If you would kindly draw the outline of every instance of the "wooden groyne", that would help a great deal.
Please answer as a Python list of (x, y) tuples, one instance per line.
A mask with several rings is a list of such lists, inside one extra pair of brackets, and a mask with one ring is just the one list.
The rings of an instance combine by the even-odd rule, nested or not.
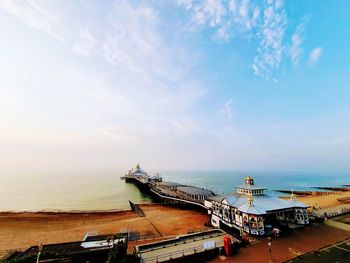
[(338, 191), (300, 191), (282, 190), (273, 190), (275, 191), (287, 194), (292, 194), (292, 193), (299, 196), (319, 196), (330, 195), (337, 194), (340, 192)]
[(140, 217), (145, 217), (145, 215), (142, 209), (136, 204), (135, 204), (129, 200), (129, 204), (130, 204), (132, 210), (137, 213)]
[(345, 187), (316, 187), (317, 189), (321, 189), (330, 191), (343, 192), (350, 191), (350, 187), (343, 186)]
[(301, 196), (311, 195), (314, 193), (311, 191), (299, 191), (283, 190), (273, 190), (281, 193), (289, 194), (293, 194), (291, 193)]

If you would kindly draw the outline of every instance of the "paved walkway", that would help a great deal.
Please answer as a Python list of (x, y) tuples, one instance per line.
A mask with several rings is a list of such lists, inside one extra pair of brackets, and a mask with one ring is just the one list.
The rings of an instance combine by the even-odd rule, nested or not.
[(328, 225), (334, 227), (348, 231), (350, 231), (350, 225), (348, 224), (347, 224), (340, 222), (332, 220), (331, 220), (324, 221), (326, 222), (324, 223)]
[[(299, 229), (290, 231), (278, 239), (273, 238), (272, 243), (272, 258), (273, 262), (283, 262), (312, 251), (320, 249), (328, 245), (350, 238), (350, 232), (343, 229), (334, 227), (327, 224), (321, 224), (319, 225), (309, 226)], [(224, 262), (266, 263), (270, 261), (270, 257), (266, 238), (257, 239), (257, 243), (251, 245), (246, 248), (242, 248), (238, 250), (237, 254), (227, 258)], [(222, 262), (222, 260), (218, 257), (211, 261), (217, 263)]]

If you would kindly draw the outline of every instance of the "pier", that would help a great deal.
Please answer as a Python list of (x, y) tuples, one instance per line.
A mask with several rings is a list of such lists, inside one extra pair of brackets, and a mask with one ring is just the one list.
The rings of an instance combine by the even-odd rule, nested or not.
[(135, 170), (130, 170), (129, 173), (121, 177), (121, 179), (126, 181), (126, 182), (135, 184), (142, 191), (148, 194), (157, 200), (159, 200), (164, 204), (174, 204), (194, 206), (198, 208), (204, 209), (208, 209), (204, 204), (204, 200), (209, 197), (216, 196), (214, 192), (207, 189), (181, 184), (174, 182), (165, 182), (159, 174), (153, 177), (147, 175), (147, 173), (142, 170), (138, 164)]

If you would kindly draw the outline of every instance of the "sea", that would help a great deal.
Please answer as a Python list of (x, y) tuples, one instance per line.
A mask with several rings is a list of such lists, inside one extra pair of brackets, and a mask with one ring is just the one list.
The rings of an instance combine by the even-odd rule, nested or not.
[[(0, 186), (0, 211), (89, 211), (112, 210), (122, 210), (129, 209), (129, 200), (136, 203), (148, 203), (152, 201), (149, 196), (139, 191), (137, 187), (120, 179), (125, 172), (121, 171), (105, 172), (59, 174), (21, 177), (13, 175), (2, 180)], [(338, 187), (344, 185), (350, 185), (350, 173), (310, 173), (257, 171), (253, 172), (237, 171), (158, 171), (163, 176), (163, 180), (176, 182), (209, 189), (218, 194), (228, 194), (234, 192), (234, 187), (242, 184), (245, 177), (249, 175), (254, 178), (255, 185), (265, 187), (271, 195), (282, 196), (283, 194), (273, 190), (316, 190), (312, 187)], [(151, 170), (148, 174), (154, 174)]]

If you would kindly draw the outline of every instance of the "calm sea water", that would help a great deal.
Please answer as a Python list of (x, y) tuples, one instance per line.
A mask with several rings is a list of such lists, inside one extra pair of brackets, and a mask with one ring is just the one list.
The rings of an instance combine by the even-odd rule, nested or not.
[[(80, 175), (75, 174), (65, 175), (51, 175), (38, 177), (34, 176), (26, 178), (12, 177), (2, 181), (0, 187), (0, 211), (74, 210), (120, 210), (129, 208), (129, 200), (139, 203), (145, 203), (150, 202), (150, 198), (139, 191), (137, 187), (132, 184), (126, 183), (119, 179), (123, 172), (109, 173), (104, 172), (102, 173), (96, 173)], [(279, 172), (253, 172), (223, 171), (163, 171), (161, 173), (165, 181), (175, 181), (181, 183), (207, 188), (219, 193), (230, 193), (234, 191), (234, 186), (242, 184), (245, 176), (249, 175), (253, 177), (256, 185), (262, 186), (272, 190), (276, 189), (295, 190), (308, 190), (316, 186), (339, 186), (345, 184), (350, 184), (350, 173), (330, 174), (293, 173)], [(271, 194), (280, 195), (282, 194), (270, 191)]]

